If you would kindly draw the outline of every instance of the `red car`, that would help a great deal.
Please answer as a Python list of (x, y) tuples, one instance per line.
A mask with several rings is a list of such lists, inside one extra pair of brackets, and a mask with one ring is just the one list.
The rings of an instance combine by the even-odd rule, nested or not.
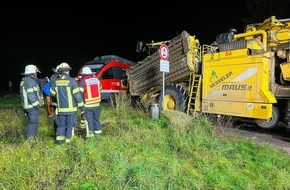
[(99, 56), (97, 57), (93, 60), (89, 61), (83, 65), (80, 69), (76, 80), (78, 80), (82, 77), (80, 73), (82, 69), (82, 67), (87, 66), (91, 68), (92, 72), (94, 72), (96, 76), (100, 81), (102, 85), (101, 96), (102, 100), (107, 100), (111, 97), (110, 96), (121, 91), (127, 91), (129, 88), (129, 84), (127, 80), (126, 71), (126, 70), (132, 68), (130, 67), (136, 64), (136, 63), (132, 61), (125, 59), (115, 55), (107, 55), (103, 56)]

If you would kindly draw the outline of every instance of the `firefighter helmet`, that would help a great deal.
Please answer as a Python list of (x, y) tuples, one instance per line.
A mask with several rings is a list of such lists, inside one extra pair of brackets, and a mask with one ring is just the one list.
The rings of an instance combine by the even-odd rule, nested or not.
[(64, 62), (63, 62), (57, 67), (59, 67), (58, 70), (59, 72), (64, 71), (68, 71), (72, 69), (69, 65), (68, 63)]
[(91, 67), (86, 66), (82, 68), (82, 74), (85, 75), (92, 75), (93, 73), (90, 68)]
[(21, 74), (25, 75), (34, 74), (38, 72), (39, 73), (40, 73), (39, 69), (34, 65), (32, 64), (30, 64), (25, 67), (25, 72)]
[(59, 70), (59, 64), (56, 68), (52, 68), (52, 71), (55, 73), (59, 73), (58, 68)]

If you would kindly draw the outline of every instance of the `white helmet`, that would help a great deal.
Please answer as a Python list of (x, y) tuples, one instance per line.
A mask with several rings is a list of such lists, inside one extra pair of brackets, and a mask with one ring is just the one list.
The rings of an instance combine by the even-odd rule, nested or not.
[(52, 68), (52, 71), (57, 74), (58, 72), (59, 74), (58, 68), (59, 70), (59, 66), (58, 64), (56, 68)]
[(25, 67), (25, 72), (21, 74), (25, 75), (37, 73), (37, 72), (40, 73), (39, 69), (34, 65), (32, 64), (28, 65)]
[(89, 67), (87, 66), (86, 66), (82, 68), (82, 74), (85, 75), (92, 75), (93, 73)]
[(58, 71), (67, 71), (72, 69), (69, 65), (68, 63), (64, 62), (63, 62), (59, 65), (58, 66)]

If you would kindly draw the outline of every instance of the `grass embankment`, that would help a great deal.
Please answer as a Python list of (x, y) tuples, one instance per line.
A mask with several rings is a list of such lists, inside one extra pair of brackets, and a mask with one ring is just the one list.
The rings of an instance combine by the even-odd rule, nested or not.
[(103, 125), (103, 132), (100, 136), (90, 139), (77, 135), (71, 143), (62, 145), (54, 145), (53, 123), (47, 115), (45, 108), (41, 109), (40, 125), (37, 138), (30, 141), (24, 141), (26, 122), (18, 98), (0, 98), (1, 111), (0, 116), (0, 153), (1, 157), (0, 166), (0, 189), (95, 189), (198, 189), (246, 189), (250, 190), (257, 189), (290, 189), (290, 157), (280, 150), (264, 145), (260, 145), (248, 140), (226, 138), (217, 134), (214, 128), (207, 118), (201, 118), (185, 122), (178, 122), (172, 123), (163, 116), (157, 120), (152, 120), (150, 114), (130, 107), (126, 102), (116, 107), (110, 106), (102, 106), (101, 118)]

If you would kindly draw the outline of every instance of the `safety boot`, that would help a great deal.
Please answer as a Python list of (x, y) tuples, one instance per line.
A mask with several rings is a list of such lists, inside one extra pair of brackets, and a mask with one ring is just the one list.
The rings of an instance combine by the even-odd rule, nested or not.
[(65, 140), (57, 140), (56, 139), (55, 144), (60, 145), (65, 143)]
[(94, 134), (101, 134), (102, 132), (102, 130), (96, 130), (95, 129)]
[(55, 144), (59, 145), (65, 143), (65, 137), (63, 136), (57, 136), (55, 142)]

